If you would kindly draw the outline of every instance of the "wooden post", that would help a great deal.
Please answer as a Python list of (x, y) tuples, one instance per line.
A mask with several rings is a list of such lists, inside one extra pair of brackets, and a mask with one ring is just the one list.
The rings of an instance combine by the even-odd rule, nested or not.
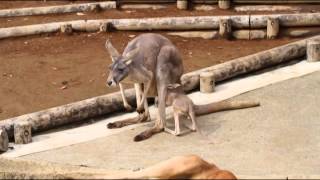
[(102, 23), (100, 26), (100, 31), (103, 32), (110, 32), (114, 30), (114, 29), (111, 22), (106, 22), (108, 23)]
[(315, 62), (320, 61), (320, 41), (314, 40), (308, 40), (307, 43), (307, 61), (310, 62)]
[(200, 74), (200, 92), (205, 93), (209, 93), (214, 92), (215, 83), (214, 74), (215, 73), (209, 72), (204, 72)]
[(0, 128), (0, 153), (2, 152), (6, 152), (8, 150), (8, 146), (9, 142), (8, 135), (5, 129), (4, 128)]
[(232, 34), (232, 21), (229, 19), (220, 19), (219, 22), (219, 33), (220, 37), (227, 39), (230, 39)]
[(279, 19), (275, 18), (268, 18), (267, 23), (267, 39), (273, 39), (277, 37), (279, 33)]
[(219, 0), (218, 3), (219, 8), (222, 9), (229, 9), (231, 5), (231, 1), (229, 0)]
[(26, 144), (32, 142), (31, 124), (29, 122), (25, 121), (21, 121), (14, 124), (14, 139), (16, 144)]
[(183, 10), (187, 10), (188, 8), (188, 0), (177, 0), (177, 8)]
[(64, 24), (60, 26), (60, 31), (65, 34), (69, 34), (68, 35), (72, 34), (73, 28), (72, 30), (72, 25), (70, 24)]
[(101, 8), (99, 4), (92, 4), (89, 6), (89, 10), (93, 12), (100, 12), (101, 10)]

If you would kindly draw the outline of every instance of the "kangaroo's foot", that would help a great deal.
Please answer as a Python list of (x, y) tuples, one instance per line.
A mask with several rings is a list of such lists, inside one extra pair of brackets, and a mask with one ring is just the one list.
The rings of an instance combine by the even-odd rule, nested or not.
[(136, 117), (127, 119), (121, 121), (113, 122), (107, 124), (107, 128), (111, 129), (115, 128), (119, 128), (130, 125), (138, 123), (146, 122), (151, 120), (149, 112), (148, 114), (146, 113), (142, 113), (144, 114), (140, 114)]
[(144, 114), (145, 111), (144, 106), (138, 106), (136, 110), (139, 114)]
[(175, 131), (165, 127), (164, 130), (164, 131), (174, 135), (177, 136), (181, 135), (181, 132), (176, 130)]
[(131, 105), (127, 104), (124, 105), (126, 111), (129, 112), (133, 112), (134, 110), (134, 109)]
[(146, 130), (134, 137), (134, 141), (136, 142), (144, 140), (149, 138), (153, 135), (157, 133), (158, 133), (162, 132), (164, 128), (154, 127)]

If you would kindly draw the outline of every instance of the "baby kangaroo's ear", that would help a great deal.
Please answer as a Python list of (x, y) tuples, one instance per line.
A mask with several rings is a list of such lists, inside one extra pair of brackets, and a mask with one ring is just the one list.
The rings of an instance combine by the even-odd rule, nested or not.
[(170, 89), (175, 89), (181, 87), (181, 85), (177, 83), (173, 84), (169, 84), (167, 87)]

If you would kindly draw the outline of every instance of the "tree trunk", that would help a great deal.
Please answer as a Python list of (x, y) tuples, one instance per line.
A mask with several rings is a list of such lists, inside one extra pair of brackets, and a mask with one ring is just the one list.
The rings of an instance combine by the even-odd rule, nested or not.
[[(293, 59), (300, 58), (306, 54), (306, 40), (302, 40), (296, 42), (285, 45), (268, 50), (244, 57), (239, 58), (220, 64), (199, 70), (182, 75), (181, 81), (184, 86), (185, 91), (190, 91), (194, 89), (199, 88), (200, 76), (202, 72), (214, 72), (216, 82), (225, 80), (241, 74), (249, 73), (250, 72), (265, 68), (278, 64), (289, 61)], [(320, 35), (309, 39), (316, 40), (320, 40)]]
[(307, 61), (310, 62), (315, 62), (320, 61), (320, 41), (318, 40), (311, 40), (307, 41)]
[(53, 14), (68, 13), (77, 12), (90, 11), (94, 11), (98, 9), (106, 10), (107, 9), (115, 9), (116, 7), (116, 2), (114, 1), (110, 1), (106, 2), (88, 3), (81, 4), (61, 5), (57, 6), (39, 7), (24, 8), (12, 9), (8, 9), (0, 10), (0, 17), (6, 17), (21, 16), (34, 15)]

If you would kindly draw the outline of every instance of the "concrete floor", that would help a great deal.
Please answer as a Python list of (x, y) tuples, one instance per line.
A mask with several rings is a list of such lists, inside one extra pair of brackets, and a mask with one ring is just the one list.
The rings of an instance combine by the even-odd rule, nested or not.
[(175, 137), (166, 133), (159, 134), (146, 141), (137, 143), (132, 140), (135, 135), (144, 130), (145, 126), (122, 132), (118, 134), (75, 145), (33, 154), (21, 157), (26, 159), (43, 160), (60, 163), (98, 167), (114, 170), (143, 168), (176, 155), (189, 154), (197, 154), (209, 161), (213, 162), (222, 168), (231, 170), (240, 178), (252, 177), (261, 178), (274, 177), (283, 178), (320, 177), (320, 113), (319, 109), (320, 99), (320, 71), (306, 76), (289, 80), (246, 93), (232, 99), (246, 99), (259, 100), (263, 106), (256, 108), (224, 112), (198, 117), (200, 127), (206, 135), (216, 143), (210, 145), (199, 133), (193, 133), (180, 137)]

